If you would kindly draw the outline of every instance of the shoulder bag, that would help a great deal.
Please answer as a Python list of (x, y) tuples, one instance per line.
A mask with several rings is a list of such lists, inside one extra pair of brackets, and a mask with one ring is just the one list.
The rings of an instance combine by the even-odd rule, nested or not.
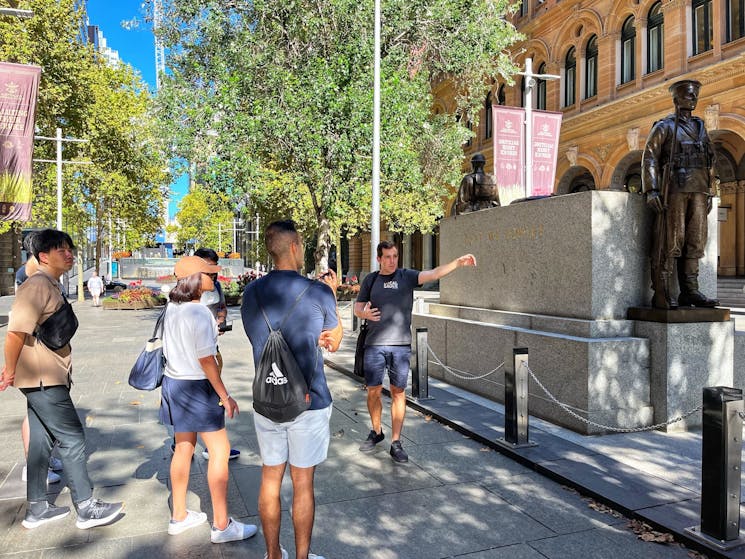
[(42, 323), (38, 325), (34, 332), (34, 336), (45, 345), (52, 350), (58, 350), (68, 345), (80, 325), (71, 305), (62, 290), (60, 290), (63, 300), (62, 305)]
[[(354, 366), (354, 375), (361, 378), (364, 378), (364, 359), (365, 345), (368, 328), (367, 320), (364, 320), (360, 326), (356, 344)], [(374, 276), (370, 288), (370, 295), (372, 295), (372, 289), (379, 273), (378, 271), (373, 272)]]
[(164, 374), (166, 360), (163, 351), (163, 325), (168, 303), (162, 312), (156, 322), (152, 336), (146, 343), (145, 347), (141, 352), (138, 357), (130, 372), (128, 380), (129, 385), (136, 389), (150, 391), (156, 389), (161, 385)]

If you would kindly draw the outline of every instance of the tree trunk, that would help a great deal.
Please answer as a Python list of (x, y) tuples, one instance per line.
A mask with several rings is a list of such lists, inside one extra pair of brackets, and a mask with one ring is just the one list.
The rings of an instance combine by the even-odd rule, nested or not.
[(317, 232), (317, 245), (314, 253), (315, 261), (315, 271), (317, 276), (328, 271), (328, 261), (330, 242), (330, 225), (328, 221), (325, 217), (320, 217)]

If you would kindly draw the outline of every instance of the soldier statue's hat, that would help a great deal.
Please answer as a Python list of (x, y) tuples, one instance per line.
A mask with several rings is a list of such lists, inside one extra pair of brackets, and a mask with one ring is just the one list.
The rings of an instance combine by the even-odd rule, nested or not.
[(472, 164), (473, 163), (478, 162), (486, 162), (486, 159), (484, 155), (480, 153), (476, 153), (471, 159)]
[(669, 86), (669, 91), (674, 99), (680, 96), (684, 93), (690, 88), (692, 88), (695, 95), (698, 96), (700, 89), (702, 84), (696, 80), (681, 80), (676, 82)]

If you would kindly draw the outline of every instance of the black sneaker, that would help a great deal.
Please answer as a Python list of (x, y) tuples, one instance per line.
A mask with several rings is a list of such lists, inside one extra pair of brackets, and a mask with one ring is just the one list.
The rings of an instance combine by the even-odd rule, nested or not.
[(398, 463), (408, 463), (408, 455), (403, 449), (400, 440), (396, 440), (391, 442), (390, 454), (393, 460)]
[(28, 502), (25, 518), (22, 522), (23, 526), (28, 529), (33, 529), (45, 523), (66, 517), (70, 511), (70, 507), (58, 507), (46, 501), (37, 501), (35, 502)]
[(124, 507), (123, 502), (112, 503), (108, 503), (101, 500), (92, 498), (77, 504), (78, 518), (75, 526), (81, 529), (86, 529), (107, 524), (117, 517)]
[(381, 434), (377, 434), (374, 430), (371, 430), (366, 440), (362, 444), (359, 448), (360, 451), (365, 452), (372, 452), (375, 448), (377, 444), (384, 440), (384, 434), (381, 429)]

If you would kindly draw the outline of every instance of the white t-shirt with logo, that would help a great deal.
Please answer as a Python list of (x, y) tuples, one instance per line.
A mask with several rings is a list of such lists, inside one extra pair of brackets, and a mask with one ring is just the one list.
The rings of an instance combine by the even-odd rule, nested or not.
[(209, 309), (197, 301), (196, 303), (168, 303), (163, 330), (163, 348), (166, 359), (165, 375), (175, 379), (184, 380), (200, 380), (207, 379), (199, 362), (200, 358), (216, 354), (216, 348), (218, 332), (216, 323)]

